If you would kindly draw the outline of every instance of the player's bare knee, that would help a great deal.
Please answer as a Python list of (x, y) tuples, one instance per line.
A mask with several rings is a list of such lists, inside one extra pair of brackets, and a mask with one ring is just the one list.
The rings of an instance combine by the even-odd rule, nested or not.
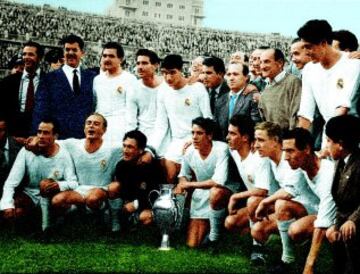
[(289, 203), (288, 201), (279, 199), (275, 203), (275, 210), (276, 218), (279, 220), (288, 220), (292, 218), (291, 211), (290, 213), (289, 207)]
[(119, 197), (121, 188), (120, 183), (116, 182), (113, 182), (109, 184), (108, 189), (108, 194), (110, 199), (114, 199)]
[(263, 227), (260, 222), (256, 222), (251, 229), (251, 236), (257, 241), (262, 243), (266, 242), (267, 239), (265, 231)]
[(51, 203), (53, 207), (60, 208), (64, 206), (66, 202), (65, 196), (61, 193), (57, 195), (56, 195), (51, 199)]
[(235, 224), (235, 217), (233, 216), (227, 216), (225, 220), (224, 225), (226, 229), (226, 230), (230, 231), (234, 230), (236, 222)]
[(226, 197), (229, 196), (226, 191), (227, 190), (220, 187), (213, 187), (210, 189), (209, 198), (210, 207), (215, 210), (219, 210), (226, 207), (227, 203), (227, 201)]
[(288, 234), (291, 239), (295, 241), (300, 241), (303, 237), (303, 231), (300, 225), (296, 223), (292, 223), (289, 228), (288, 230)]
[(101, 206), (103, 201), (101, 198), (96, 195), (92, 195), (88, 196), (85, 200), (85, 203), (88, 208), (93, 209), (100, 209)]

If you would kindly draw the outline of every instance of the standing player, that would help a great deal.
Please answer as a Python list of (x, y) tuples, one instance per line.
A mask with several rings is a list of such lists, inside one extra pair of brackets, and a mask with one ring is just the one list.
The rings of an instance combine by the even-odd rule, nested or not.
[(173, 183), (180, 169), (183, 148), (185, 143), (191, 139), (191, 123), (194, 118), (199, 117), (212, 117), (210, 108), (209, 97), (205, 88), (201, 83), (195, 83), (188, 86), (186, 78), (182, 74), (183, 61), (181, 56), (177, 55), (167, 55), (161, 65), (161, 70), (167, 85), (163, 88), (159, 90), (156, 120), (153, 133), (149, 139), (149, 145), (153, 146), (158, 151), (169, 129), (170, 131), (170, 143), (164, 154), (164, 163), (168, 183)]

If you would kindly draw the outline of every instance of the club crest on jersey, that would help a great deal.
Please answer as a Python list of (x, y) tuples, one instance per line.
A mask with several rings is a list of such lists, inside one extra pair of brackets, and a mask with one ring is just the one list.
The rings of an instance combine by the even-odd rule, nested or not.
[(120, 85), (117, 89), (117, 93), (118, 92), (121, 94), (123, 91), (122, 85), (121, 87)]
[(344, 80), (341, 78), (340, 77), (337, 81), (336, 86), (338, 89), (343, 89), (344, 87)]
[(191, 101), (190, 98), (186, 98), (185, 100), (185, 104), (186, 106), (190, 106), (191, 105)]
[(105, 159), (104, 159), (100, 161), (100, 166), (103, 171), (106, 167), (107, 163)]
[(250, 175), (248, 175), (248, 180), (250, 183), (254, 183), (254, 180), (252, 176)]
[(53, 173), (53, 178), (59, 178), (60, 174), (61, 173), (57, 170), (56, 169)]

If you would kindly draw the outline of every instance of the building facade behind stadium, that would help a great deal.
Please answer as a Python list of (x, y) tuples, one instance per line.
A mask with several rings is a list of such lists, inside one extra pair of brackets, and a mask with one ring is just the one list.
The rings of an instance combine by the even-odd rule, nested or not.
[(109, 16), (117, 17), (127, 19), (137, 19), (147, 21), (162, 23), (168, 23), (176, 25), (199, 27), (201, 27), (204, 18), (203, 11), (203, 0), (165, 0), (167, 1), (159, 0), (114, 0), (113, 4), (110, 7), (107, 12)]

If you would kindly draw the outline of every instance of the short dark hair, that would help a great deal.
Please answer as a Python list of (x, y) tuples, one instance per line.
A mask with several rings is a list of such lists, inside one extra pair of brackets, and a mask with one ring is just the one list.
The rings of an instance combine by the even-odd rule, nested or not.
[(283, 53), (280, 49), (276, 48), (274, 48), (274, 60), (277, 61), (282, 61), (285, 65), (285, 57)]
[(144, 150), (146, 146), (147, 140), (147, 138), (141, 131), (137, 130), (134, 130), (126, 132), (123, 138), (123, 142), (124, 141), (128, 138), (131, 139), (135, 139), (137, 143), (137, 147), (140, 149)]
[(330, 45), (331, 45), (333, 37), (332, 28), (329, 23), (325, 20), (310, 20), (307, 22), (298, 30), (297, 35), (302, 39), (312, 44), (319, 44), (324, 41), (325, 41)]
[(246, 135), (249, 137), (249, 141), (252, 142), (254, 141), (254, 134), (255, 128), (254, 130), (255, 125), (254, 121), (249, 117), (245, 115), (235, 114), (237, 115), (232, 116), (229, 122), (230, 125), (237, 127), (238, 130), (241, 135)]
[(266, 45), (261, 45), (263, 46), (259, 46), (258, 48), (255, 49), (265, 50), (270, 49), (270, 47)]
[(340, 50), (344, 51), (347, 50), (351, 51), (355, 51), (357, 50), (359, 46), (357, 38), (353, 33), (347, 30), (340, 30), (338, 31), (334, 31), (333, 34), (333, 40), (335, 40), (339, 41), (339, 46)]
[(351, 151), (357, 149), (359, 144), (360, 138), (360, 118), (350, 115), (342, 115), (340, 116), (336, 116), (332, 118), (327, 122), (326, 127), (325, 133), (333, 142), (338, 143), (342, 143), (343, 147)]
[(294, 38), (291, 42), (291, 44), (293, 44), (301, 41), (301, 38), (298, 37)]
[(177, 69), (181, 71), (183, 66), (183, 60), (181, 56), (176, 54), (170, 54), (165, 57), (161, 64), (161, 68), (170, 69)]
[(65, 45), (65, 43), (71, 43), (69, 44), (78, 43), (79, 46), (82, 51), (84, 48), (84, 42), (82, 38), (74, 34), (71, 34), (67, 36), (62, 39), (61, 39), (60, 43), (61, 45)]
[(208, 57), (204, 58), (204, 60), (202, 64), (208, 67), (213, 67), (215, 72), (225, 74), (226, 70), (225, 71), (225, 66), (224, 61), (220, 58), (214, 56), (212, 57)]
[(41, 59), (44, 55), (44, 49), (39, 43), (29, 40), (31, 41), (28, 41), (24, 43), (23, 48), (28, 47), (35, 47), (36, 49), (37, 56)]
[(158, 64), (160, 63), (160, 59), (157, 54), (153, 51), (148, 49), (139, 49), (136, 53), (136, 60), (138, 56), (147, 56), (149, 59), (151, 64)]
[(284, 140), (295, 139), (295, 144), (296, 148), (302, 151), (306, 149), (308, 146), (313, 152), (314, 144), (314, 140), (309, 130), (302, 128), (298, 127), (300, 128), (295, 128), (291, 130), (286, 130), (283, 134), (282, 139)]
[(103, 49), (102, 51), (103, 53), (104, 49), (116, 49), (116, 53), (118, 58), (123, 59), (125, 54), (124, 51), (123, 47), (118, 42), (114, 42), (110, 41), (112, 42), (108, 42), (103, 45)]
[(204, 129), (207, 135), (213, 135), (216, 129), (216, 124), (214, 120), (210, 118), (198, 117), (192, 120), (192, 125), (197, 125)]
[(12, 70), (15, 66), (20, 65), (24, 65), (24, 61), (21, 56), (17, 54), (13, 56), (9, 61), (7, 65), (8, 69)]
[(246, 64), (242, 64), (242, 72), (243, 76), (248, 76), (249, 72), (249, 68)]
[(40, 123), (52, 124), (53, 126), (53, 127), (52, 131), (54, 135), (57, 134), (59, 134), (59, 123), (56, 119), (52, 119), (52, 118), (47, 117), (42, 119), (38, 126), (39, 128)]
[(55, 63), (57, 63), (60, 59), (64, 58), (64, 54), (62, 50), (58, 48), (56, 48), (49, 50), (45, 55), (45, 61), (50, 64)]

